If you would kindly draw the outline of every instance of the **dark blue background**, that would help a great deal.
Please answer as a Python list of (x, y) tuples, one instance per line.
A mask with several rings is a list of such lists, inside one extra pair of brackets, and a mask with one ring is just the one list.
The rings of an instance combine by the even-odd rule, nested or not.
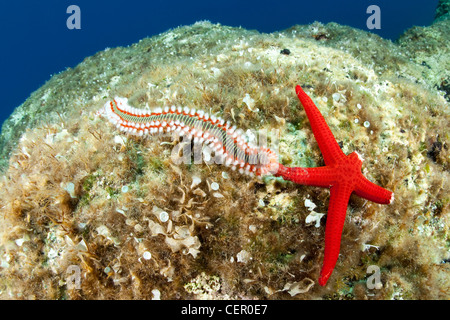
[[(147, 1), (129, 0), (125, 1), (85, 0), (55, 0), (33, 1), (16, 0), (3, 2), (0, 6), (0, 34), (2, 41), (0, 56), (1, 89), (0, 124), (35, 90), (50, 78), (51, 74), (60, 72), (69, 67), (74, 67), (85, 58), (107, 47), (126, 46), (146, 37), (151, 36), (181, 25), (191, 24), (200, 20), (207, 20), (225, 25), (236, 26), (267, 32), (282, 30), (296, 24), (307, 24), (317, 21), (325, 23), (332, 21), (366, 30), (367, 7), (373, 3), (381, 8), (381, 29), (375, 33), (387, 38), (394, 40), (405, 30), (414, 25), (429, 25), (433, 20), (438, 0), (343, 0), (287, 1), (250, 0), (217, 0), (201, 1), (159, 0)], [(65, 22), (69, 16), (66, 12), (67, 7), (74, 4), (81, 8), (81, 30), (68, 30)]]

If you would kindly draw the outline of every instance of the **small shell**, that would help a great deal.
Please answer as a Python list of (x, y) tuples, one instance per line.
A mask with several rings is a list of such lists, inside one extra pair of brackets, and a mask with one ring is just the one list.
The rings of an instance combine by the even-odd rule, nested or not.
[(74, 183), (70, 182), (68, 183), (67, 183), (65, 188), (64, 189), (68, 192), (71, 197), (72, 198), (76, 198), (75, 191), (75, 187)]
[(245, 250), (241, 250), (236, 256), (237, 258), (237, 262), (247, 263), (248, 261), (252, 259), (250, 253)]
[(197, 176), (193, 176), (192, 179), (192, 183), (190, 187), (191, 189), (195, 187), (201, 183), (201, 178)]
[(150, 252), (149, 251), (145, 251), (143, 254), (143, 258), (147, 260), (150, 260), (152, 256)]
[(255, 105), (255, 100), (251, 98), (249, 94), (247, 92), (245, 96), (243, 99), (243, 101), (247, 106), (250, 111), (254, 112), (253, 108)]
[(160, 300), (161, 298), (161, 294), (159, 290), (158, 289), (154, 289), (150, 292), (152, 292), (153, 296), (152, 300)]
[(211, 182), (211, 189), (215, 191), (219, 190), (219, 184), (217, 182), (213, 182), (212, 184)]
[(194, 190), (193, 193), (193, 194), (203, 197), (207, 196), (206, 195), (206, 193), (202, 190), (199, 188), (198, 188)]

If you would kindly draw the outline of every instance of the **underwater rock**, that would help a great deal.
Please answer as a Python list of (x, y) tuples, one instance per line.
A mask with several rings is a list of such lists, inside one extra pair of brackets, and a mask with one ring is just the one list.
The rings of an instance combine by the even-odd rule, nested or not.
[(448, 0), (439, 0), (439, 2), (436, 11), (435, 18), (435, 22), (444, 20), (450, 18), (450, 1)]
[[(3, 172), (0, 196), (0, 299), (153, 299), (219, 298), (298, 299), (400, 299), (449, 298), (449, 202), (449, 156), (448, 145), (449, 105), (441, 79), (449, 79), (449, 21), (444, 19), (428, 27), (411, 28), (395, 43), (366, 32), (333, 23), (296, 26), (283, 31), (267, 34), (203, 22), (177, 28), (124, 48), (110, 48), (87, 58), (76, 67), (54, 76), (11, 115), (3, 126), (0, 141)], [(351, 198), (341, 245), (341, 257), (325, 289), (313, 284), (322, 266), (325, 216), (306, 225), (305, 221), (311, 212), (303, 203), (314, 202), (316, 212), (327, 212), (329, 192), (323, 189), (298, 186), (277, 178), (255, 179), (215, 164), (177, 164), (170, 160), (174, 143), (169, 136), (146, 138), (123, 135), (96, 112), (115, 96), (127, 97), (131, 105), (142, 109), (174, 105), (200, 109), (220, 116), (243, 130), (278, 129), (280, 163), (291, 166), (317, 167), (324, 163), (304, 111), (295, 96), (294, 86), (300, 83), (317, 105), (346, 154), (356, 149), (364, 158), (363, 173), (374, 182), (395, 192), (395, 203), (386, 207)], [(371, 265), (381, 269), (381, 284), (372, 289), (365, 285)], [(81, 278), (78, 287), (72, 283), (78, 271)]]

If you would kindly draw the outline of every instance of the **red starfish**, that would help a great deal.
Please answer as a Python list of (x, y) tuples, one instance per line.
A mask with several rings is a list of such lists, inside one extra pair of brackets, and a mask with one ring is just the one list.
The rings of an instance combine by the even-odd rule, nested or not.
[(280, 164), (276, 175), (299, 184), (330, 188), (330, 198), (326, 224), (324, 261), (319, 280), (321, 287), (326, 284), (333, 271), (339, 255), (341, 238), (349, 198), (352, 193), (371, 201), (382, 204), (390, 204), (394, 198), (393, 193), (369, 181), (362, 175), (361, 170), (363, 159), (358, 153), (354, 152), (347, 156), (343, 153), (323, 117), (309, 96), (303, 91), (301, 87), (297, 85), (296, 92), (305, 110), (311, 125), (312, 130), (323, 156), (325, 167), (305, 168), (300, 167), (288, 168)]

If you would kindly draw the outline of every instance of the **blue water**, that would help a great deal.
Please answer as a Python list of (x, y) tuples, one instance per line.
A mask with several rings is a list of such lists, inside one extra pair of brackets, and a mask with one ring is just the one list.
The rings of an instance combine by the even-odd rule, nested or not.
[[(111, 0), (54, 0), (32, 1), (17, 0), (15, 1), (3, 1), (0, 10), (0, 34), (2, 41), (2, 50), (0, 50), (1, 95), (0, 124), (8, 117), (14, 109), (26, 100), (33, 91), (37, 89), (54, 74), (75, 66), (85, 58), (107, 47), (126, 46), (146, 37), (151, 36), (181, 25), (191, 24), (200, 20), (207, 20), (225, 25), (236, 26), (267, 32), (282, 30), (296, 24), (307, 24), (317, 21), (325, 23), (332, 21), (366, 30), (367, 6), (374, 4), (381, 8), (381, 29), (374, 32), (383, 37), (394, 40), (405, 30), (414, 25), (429, 25), (433, 20), (438, 0), (360, 0), (280, 1), (283, 5), (275, 4), (275, 1), (233, 0), (184, 1), (138, 0), (117, 1)], [(69, 16), (66, 12), (68, 5), (78, 5), (81, 10), (81, 30), (69, 30), (66, 26), (66, 21)]]

